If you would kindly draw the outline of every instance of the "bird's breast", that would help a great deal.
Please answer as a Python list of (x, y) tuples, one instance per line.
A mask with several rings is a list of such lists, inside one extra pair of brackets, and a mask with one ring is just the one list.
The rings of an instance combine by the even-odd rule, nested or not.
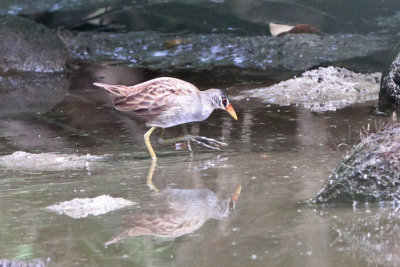
[(213, 110), (214, 109), (204, 109), (203, 105), (195, 104), (181, 105), (177, 105), (168, 109), (164, 110), (161, 114), (152, 120), (147, 123), (147, 126), (153, 126), (165, 128), (172, 127), (174, 126), (191, 122), (203, 121), (209, 117)]

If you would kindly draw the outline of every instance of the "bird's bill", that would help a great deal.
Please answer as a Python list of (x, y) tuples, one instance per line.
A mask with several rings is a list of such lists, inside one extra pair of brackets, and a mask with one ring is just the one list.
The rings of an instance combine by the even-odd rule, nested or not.
[(241, 186), (240, 184), (239, 187), (238, 187), (233, 195), (231, 195), (231, 198), (228, 203), (227, 210), (231, 212), (233, 211), (238, 200), (241, 192), (242, 187)]
[(233, 108), (231, 104), (230, 104), (225, 108), (228, 113), (236, 120), (238, 119), (236, 113)]

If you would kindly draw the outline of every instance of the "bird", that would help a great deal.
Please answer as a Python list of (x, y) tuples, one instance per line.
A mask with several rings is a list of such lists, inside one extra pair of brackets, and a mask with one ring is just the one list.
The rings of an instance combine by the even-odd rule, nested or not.
[[(144, 140), (147, 148), (153, 161), (158, 160), (150, 142), (150, 136), (156, 128), (168, 128), (174, 126), (191, 122), (203, 121), (208, 118), (215, 109), (220, 109), (225, 110), (237, 121), (237, 116), (225, 93), (220, 89), (210, 89), (201, 91), (194, 85), (181, 79), (169, 77), (160, 77), (131, 86), (121, 85), (114, 85), (96, 82), (92, 84), (103, 88), (112, 94), (114, 106), (118, 111), (132, 112), (146, 121), (145, 125), (150, 128), (144, 135)], [(189, 136), (187, 140), (192, 140), (211, 148), (217, 148), (207, 144), (215, 144), (219, 145), (224, 144), (213, 139), (204, 137)]]

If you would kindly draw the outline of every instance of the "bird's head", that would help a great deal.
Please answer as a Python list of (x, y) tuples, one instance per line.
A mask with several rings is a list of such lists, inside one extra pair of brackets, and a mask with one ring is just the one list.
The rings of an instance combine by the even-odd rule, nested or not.
[(213, 107), (217, 109), (221, 109), (226, 110), (236, 121), (237, 119), (237, 115), (225, 94), (222, 90), (218, 89), (210, 89), (208, 90), (213, 91), (212, 103)]

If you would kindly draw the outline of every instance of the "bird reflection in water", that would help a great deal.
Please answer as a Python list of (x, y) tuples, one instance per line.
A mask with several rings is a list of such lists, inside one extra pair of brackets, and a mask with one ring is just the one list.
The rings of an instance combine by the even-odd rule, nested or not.
[(154, 195), (151, 205), (146, 205), (146, 208), (134, 214), (125, 216), (123, 219), (127, 229), (120, 234), (103, 244), (106, 246), (116, 243), (123, 239), (130, 237), (149, 235), (164, 237), (172, 237), (174, 238), (191, 233), (198, 229), (210, 218), (220, 220), (224, 219), (230, 216), (233, 211), (241, 193), (241, 186), (239, 186), (234, 193), (227, 199), (220, 201), (216, 195), (210, 189), (166, 189), (159, 193)]

